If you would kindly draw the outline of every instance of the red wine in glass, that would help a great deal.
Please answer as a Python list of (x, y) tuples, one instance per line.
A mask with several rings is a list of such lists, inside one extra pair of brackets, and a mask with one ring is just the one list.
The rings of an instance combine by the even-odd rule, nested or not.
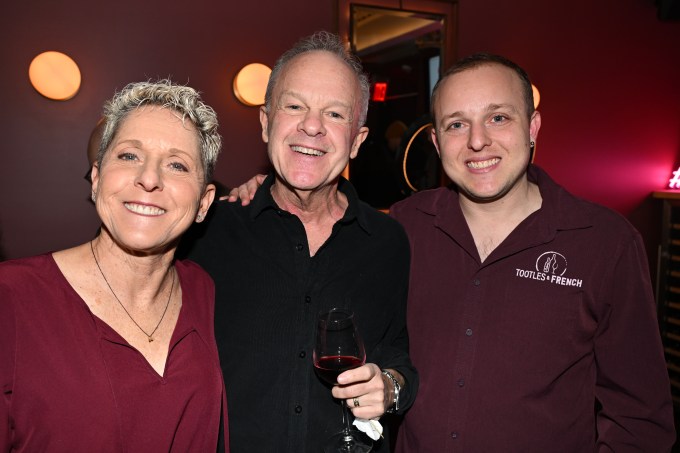
[(357, 357), (351, 356), (344, 356), (339, 355), (335, 356), (325, 356), (318, 359), (314, 365), (318, 376), (331, 385), (336, 385), (338, 375), (347, 370), (355, 368), (363, 365), (363, 360)]
[[(343, 372), (363, 365), (365, 361), (365, 351), (363, 343), (354, 321), (354, 315), (351, 310), (343, 308), (334, 308), (327, 312), (320, 314), (317, 320), (317, 332), (315, 345), (313, 353), (313, 361), (316, 372), (321, 379), (332, 385), (336, 385), (338, 375)], [(340, 401), (343, 412), (344, 429), (331, 437), (324, 446), (324, 453), (366, 453), (370, 451), (372, 445), (359, 438), (357, 431), (351, 428), (350, 412), (345, 403)]]

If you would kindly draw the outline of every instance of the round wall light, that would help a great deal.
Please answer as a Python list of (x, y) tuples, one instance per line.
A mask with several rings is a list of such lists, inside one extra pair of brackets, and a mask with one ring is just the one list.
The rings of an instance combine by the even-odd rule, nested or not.
[(81, 82), (81, 73), (76, 63), (68, 56), (60, 52), (52, 51), (48, 51), (40, 54), (33, 59), (29, 67), (29, 78), (34, 88), (42, 95), (50, 99), (63, 101), (72, 98), (78, 92)]
[(540, 93), (537, 87), (536, 86), (532, 84), (532, 88), (534, 103), (534, 108), (537, 108), (539, 104), (540, 100)]
[(234, 94), (240, 102), (248, 106), (258, 106), (264, 104), (265, 93), (271, 70), (268, 66), (258, 63), (252, 63), (243, 67), (234, 78), (233, 85)]

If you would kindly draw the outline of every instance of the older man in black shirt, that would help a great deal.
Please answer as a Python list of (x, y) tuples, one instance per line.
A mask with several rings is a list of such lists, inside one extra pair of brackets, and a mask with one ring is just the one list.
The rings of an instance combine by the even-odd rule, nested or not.
[[(228, 396), (231, 452), (318, 452), (326, 439), (341, 429), (341, 411), (334, 397), (350, 404), (355, 416), (367, 419), (377, 418), (387, 411), (402, 412), (412, 404), (417, 387), (417, 374), (409, 359), (405, 315), (408, 278), (409, 247), (404, 231), (394, 220), (359, 201), (351, 184), (339, 176), (369, 131), (364, 125), (368, 103), (369, 85), (358, 61), (347, 52), (337, 36), (319, 32), (297, 44), (277, 61), (268, 84), (265, 104), (260, 113), (264, 139), (275, 173), (269, 176), (248, 206), (224, 201), (218, 204), (189, 254), (211, 274), (216, 284), (216, 335)], [(317, 313), (334, 307), (352, 308), (367, 350), (367, 364), (340, 375), (332, 393), (314, 373), (312, 359)], [(377, 440), (372, 451), (389, 451), (388, 439)]]

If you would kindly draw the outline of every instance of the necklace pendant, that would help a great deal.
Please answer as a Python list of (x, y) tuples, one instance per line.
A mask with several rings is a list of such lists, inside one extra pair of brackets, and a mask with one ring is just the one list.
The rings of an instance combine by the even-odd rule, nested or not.
[(156, 326), (150, 335), (139, 325), (125, 307), (116, 294), (106, 278), (106, 277), (102, 270), (94, 251), (93, 240), (90, 243), (91, 252), (96, 265), (103, 279), (114, 297), (133, 323), (138, 327), (140, 331), (146, 335), (149, 343), (154, 341), (152, 335), (155, 334), (164, 318), (172, 299), (175, 280), (175, 274), (172, 268), (168, 269), (172, 275), (172, 279), (169, 293), (165, 308)]

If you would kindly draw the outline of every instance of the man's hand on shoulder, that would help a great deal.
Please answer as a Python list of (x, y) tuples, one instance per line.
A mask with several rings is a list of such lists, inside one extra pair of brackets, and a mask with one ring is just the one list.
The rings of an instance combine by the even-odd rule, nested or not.
[(220, 200), (227, 200), (231, 202), (241, 201), (242, 206), (248, 205), (253, 198), (257, 190), (263, 183), (267, 176), (259, 173), (245, 183), (235, 188), (231, 189), (228, 195), (220, 197)]

